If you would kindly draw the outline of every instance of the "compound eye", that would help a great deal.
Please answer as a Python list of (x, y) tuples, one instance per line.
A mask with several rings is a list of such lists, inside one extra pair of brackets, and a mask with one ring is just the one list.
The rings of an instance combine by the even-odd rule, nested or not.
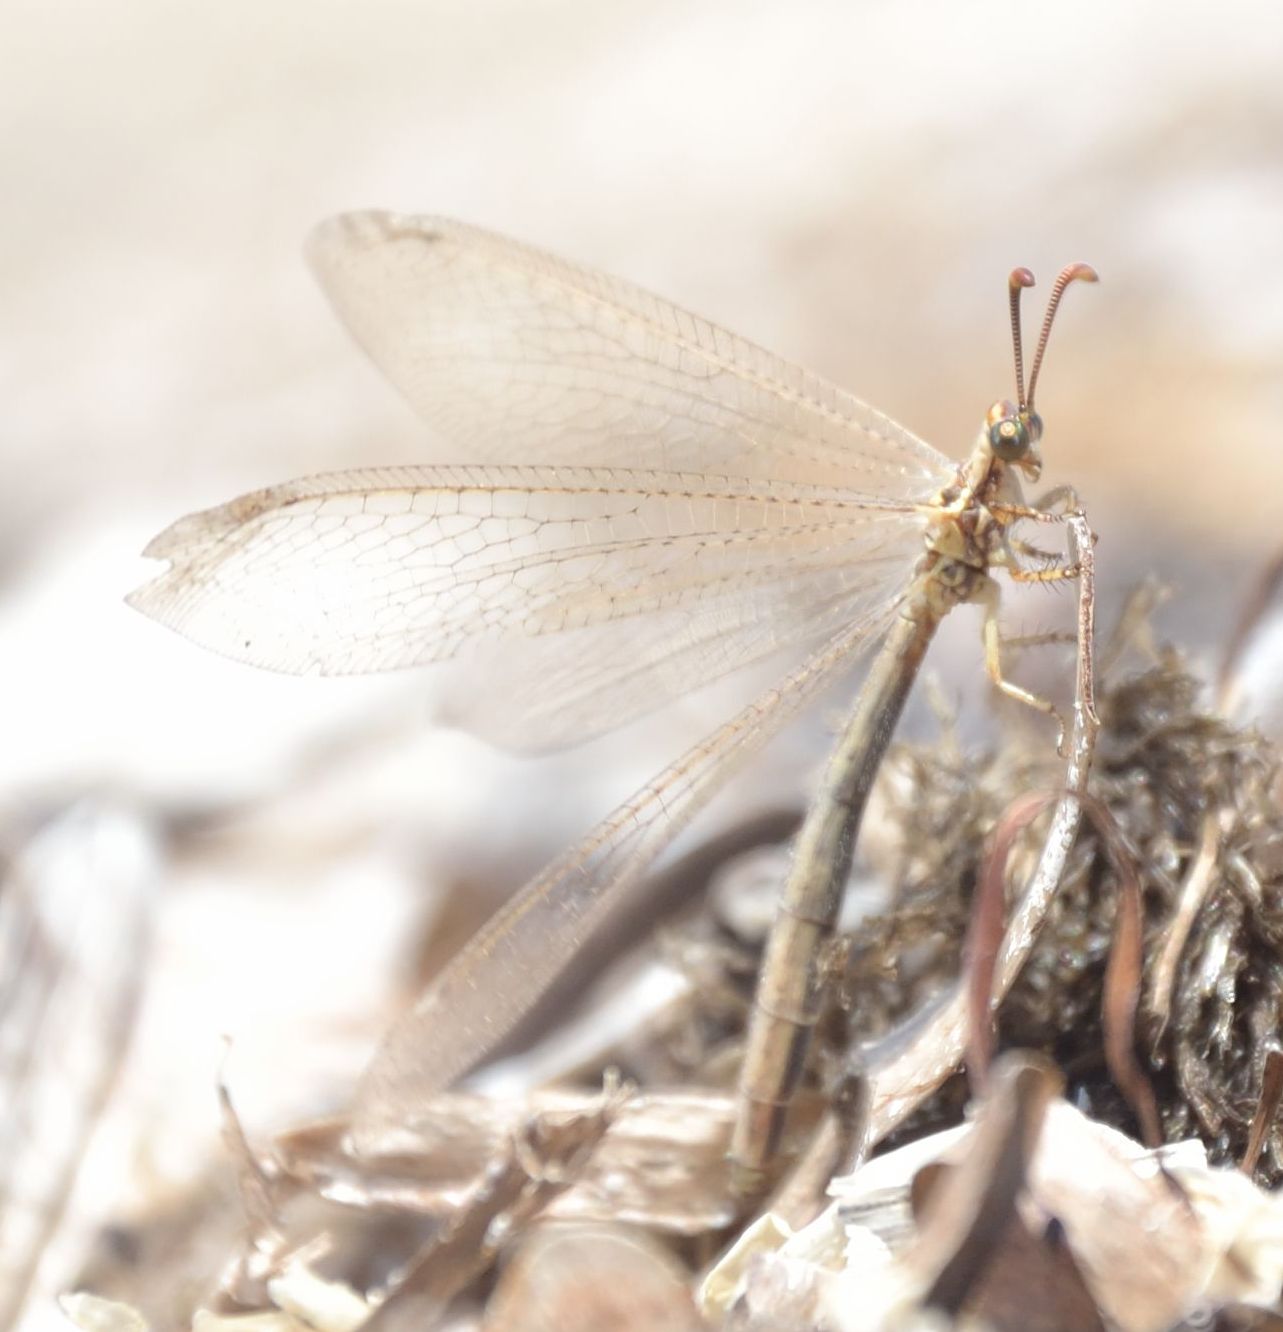
[(1028, 452), (1033, 438), (1029, 425), (1018, 415), (1004, 417), (991, 423), (988, 432), (989, 442), (995, 455), (1005, 461), (1014, 461), (1020, 459)]

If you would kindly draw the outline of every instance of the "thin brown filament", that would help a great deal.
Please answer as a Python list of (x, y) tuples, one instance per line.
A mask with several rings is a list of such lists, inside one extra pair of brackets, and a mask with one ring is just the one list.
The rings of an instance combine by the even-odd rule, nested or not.
[(1065, 267), (1055, 281), (1049, 300), (1034, 358), (1029, 384), (1027, 407), (1032, 412), (1037, 380), (1053, 322), (1062, 297), (1069, 284), (1078, 280), (1093, 282), (1099, 281), (1096, 271), (1087, 263), (1074, 263)]
[(1034, 275), (1028, 268), (1018, 267), (1009, 274), (1009, 301), (1016, 380), (1018, 408), (1022, 411), (1026, 408), (1023, 363), (1023, 348), (1021, 318), (1021, 293), (1025, 288), (1032, 287), (1035, 283)]

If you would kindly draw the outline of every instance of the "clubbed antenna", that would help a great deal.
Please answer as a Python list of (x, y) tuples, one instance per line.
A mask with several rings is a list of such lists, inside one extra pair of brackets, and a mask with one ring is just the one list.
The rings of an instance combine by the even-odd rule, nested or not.
[(1067, 266), (1061, 271), (1053, 285), (1035, 354), (1028, 387), (1028, 402), (1020, 404), (1032, 412), (1036, 385), (1044, 354), (1054, 319), (1063, 294), (1072, 282), (1080, 280), (1094, 283), (1099, 280), (1096, 271), (1087, 263), (1075, 263)]
[(1009, 275), (1009, 300), (1013, 348), (1015, 365), (1018, 408), (1023, 411), (1026, 405), (1023, 370), (1023, 354), (1021, 316), (1021, 294), (1024, 289), (1035, 285), (1034, 275), (1027, 267), (1017, 267)]

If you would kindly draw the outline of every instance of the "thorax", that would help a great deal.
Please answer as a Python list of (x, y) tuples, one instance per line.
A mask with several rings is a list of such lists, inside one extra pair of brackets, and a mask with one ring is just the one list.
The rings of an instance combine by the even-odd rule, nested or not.
[(924, 533), (925, 550), (916, 569), (920, 591), (937, 614), (944, 614), (956, 604), (976, 599), (991, 567), (1006, 561), (1005, 531), (1015, 519), (1008, 508), (1024, 504), (1023, 492), (1015, 469), (994, 457), (991, 451), (980, 444), (959, 468), (956, 479), (935, 496)]

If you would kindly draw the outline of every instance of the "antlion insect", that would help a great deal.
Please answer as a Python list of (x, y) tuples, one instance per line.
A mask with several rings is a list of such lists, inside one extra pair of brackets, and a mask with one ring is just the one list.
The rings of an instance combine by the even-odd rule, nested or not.
[(804, 663), (663, 771), (497, 912), (393, 1029), (358, 1090), (354, 1133), (369, 1140), (478, 1063), (540, 995), (624, 893), (736, 766), (878, 643), (882, 645), (804, 825), (761, 975), (741, 1082), (742, 1107), (732, 1149), (747, 1188), (766, 1178), (818, 1007), (817, 950), (831, 932), (868, 789), (937, 624), (957, 603), (982, 604), (987, 672), (1005, 693), (1054, 715), (1051, 705), (1003, 678), (992, 567), (1036, 582), (1075, 577), (1078, 564), (1020, 563), (1033, 552), (1011, 533), (1019, 521), (1086, 523), (1068, 488), (1026, 505), (1017, 474), (1038, 478), (1041, 423), (1032, 402), (1049, 330), (1065, 287), (1096, 276), (1085, 264), (1066, 267), (1054, 285), (1025, 394), (1018, 303), (1033, 275), (1020, 268), (1009, 279), (1018, 400), (993, 404), (971, 456), (959, 466), (843, 390), (637, 288), (458, 223), (369, 212), (336, 217), (314, 232), (308, 253), (319, 280), (357, 340), (422, 415), (469, 456), (468, 465), (366, 469), (282, 484), (178, 521), (146, 548), (171, 567), (129, 598), (134, 606), (209, 648), (273, 670), (343, 674), (408, 667), (467, 653), (474, 694), (460, 721), (516, 748), (580, 742), (742, 666), (809, 644)]

